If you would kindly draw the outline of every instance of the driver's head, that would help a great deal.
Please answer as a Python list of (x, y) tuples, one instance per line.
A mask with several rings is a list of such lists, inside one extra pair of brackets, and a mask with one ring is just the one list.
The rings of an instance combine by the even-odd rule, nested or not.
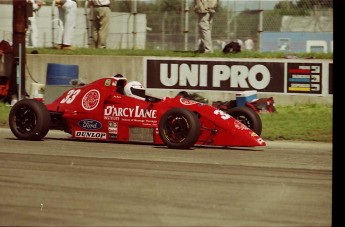
[(143, 85), (140, 82), (136, 81), (131, 81), (125, 85), (124, 90), (125, 95), (138, 99), (143, 100), (145, 100), (145, 89)]

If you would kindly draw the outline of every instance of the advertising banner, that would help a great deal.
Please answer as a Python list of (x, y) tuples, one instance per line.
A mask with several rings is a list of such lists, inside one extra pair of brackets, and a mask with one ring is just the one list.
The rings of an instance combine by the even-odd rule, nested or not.
[(147, 88), (158, 88), (188, 90), (205, 90), (228, 91), (233, 91), (256, 90), (260, 92), (284, 92), (284, 63), (272, 62), (252, 62), (216, 61), (204, 61), (182, 60), (147, 60)]

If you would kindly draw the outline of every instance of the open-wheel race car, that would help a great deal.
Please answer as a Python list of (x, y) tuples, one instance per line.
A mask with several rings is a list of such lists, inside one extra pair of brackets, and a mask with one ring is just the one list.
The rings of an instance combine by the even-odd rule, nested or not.
[(63, 131), (70, 134), (73, 139), (82, 140), (90, 140), (120, 142), (144, 142), (167, 146), (168, 148), (181, 149), (188, 149), (193, 146), (200, 145), (230, 147), (247, 147), (266, 146), (265, 142), (258, 134), (229, 114), (213, 106), (178, 96), (174, 97), (157, 98), (145, 94), (145, 89), (139, 82), (135, 81), (128, 82), (126, 78), (119, 75), (112, 77), (102, 78), (86, 85), (73, 87), (52, 102), (47, 104), (35, 99), (23, 99), (17, 102), (11, 109), (9, 116), (9, 125), (12, 132), (19, 140), (42, 140), (47, 134), (50, 129)]

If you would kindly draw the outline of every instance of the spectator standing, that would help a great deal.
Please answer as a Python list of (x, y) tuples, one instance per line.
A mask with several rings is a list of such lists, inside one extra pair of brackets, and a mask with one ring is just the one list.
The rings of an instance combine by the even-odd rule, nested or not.
[(38, 16), (38, 12), (41, 7), (43, 3), (43, 2), (35, 0), (28, 0), (26, 1), (30, 4), (32, 4), (33, 14), (32, 16), (28, 18), (28, 29), (26, 33), (26, 42), (27, 46), (34, 47), (38, 47), (38, 30), (37, 21), (36, 17)]
[(76, 21), (77, 11), (77, 4), (75, 0), (55, 0), (55, 4), (58, 8), (59, 14), (59, 31), (57, 37), (57, 44), (54, 48), (68, 50), (73, 50), (72, 43)]
[(110, 0), (88, 0), (90, 4), (91, 8), (91, 12), (90, 10), (92, 21), (92, 36), (95, 48), (106, 48), (106, 44), (109, 32), (110, 16), (111, 12), (110, 7)]
[(194, 0), (194, 11), (197, 15), (198, 19), (198, 25), (199, 35), (200, 41), (199, 46), (197, 51), (201, 53), (213, 53), (212, 38), (212, 28), (213, 18), (216, 11), (215, 10), (217, 6), (217, 0)]

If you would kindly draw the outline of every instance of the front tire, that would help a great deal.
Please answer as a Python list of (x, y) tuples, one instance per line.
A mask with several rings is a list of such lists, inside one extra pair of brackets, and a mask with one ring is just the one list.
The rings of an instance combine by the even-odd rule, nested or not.
[(165, 145), (169, 148), (178, 149), (188, 149), (194, 145), (197, 141), (199, 137), (200, 133), (200, 128), (201, 128), (199, 120), (196, 114), (189, 110), (184, 108), (174, 108), (164, 113), (159, 123), (159, 133), (160, 137)]
[(9, 125), (12, 132), (18, 139), (23, 140), (40, 140), (46, 136), (49, 130), (50, 126), (50, 116), (49, 112), (46, 107), (43, 103), (37, 100), (33, 99), (24, 99), (19, 101), (11, 108), (9, 116)]
[(260, 136), (262, 132), (262, 122), (260, 117), (258, 113), (257, 113), (249, 107), (244, 106), (242, 107), (236, 107), (228, 109), (227, 112), (229, 114), (256, 133), (256, 134)]

